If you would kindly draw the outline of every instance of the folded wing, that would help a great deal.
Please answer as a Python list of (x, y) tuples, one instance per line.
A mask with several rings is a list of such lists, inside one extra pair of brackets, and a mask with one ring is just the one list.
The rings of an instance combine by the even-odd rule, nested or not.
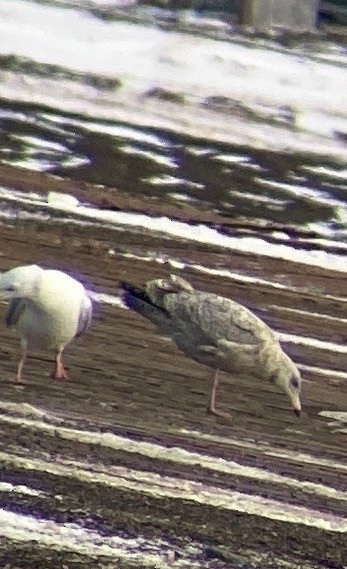
[(214, 294), (195, 291), (191, 293), (183, 292), (166, 296), (163, 303), (165, 309), (169, 315), (174, 326), (179, 328), (195, 339), (196, 343), (204, 345), (215, 345), (222, 341), (234, 342), (238, 344), (255, 345), (259, 344), (263, 336), (272, 334), (265, 324), (244, 307), (227, 298), (220, 297)]
[(9, 304), (7, 313), (5, 317), (5, 323), (7, 327), (12, 327), (16, 326), (20, 317), (26, 309), (26, 304), (27, 304), (25, 299), (17, 298), (13, 298)]
[(92, 304), (91, 300), (88, 296), (84, 296), (81, 303), (77, 328), (76, 337), (78, 337), (82, 334), (88, 329), (92, 322)]

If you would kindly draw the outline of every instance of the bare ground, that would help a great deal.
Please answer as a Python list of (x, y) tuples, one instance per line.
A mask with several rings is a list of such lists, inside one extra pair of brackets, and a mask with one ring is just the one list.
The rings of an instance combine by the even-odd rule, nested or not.
[[(121, 308), (104, 304), (96, 306), (94, 323), (90, 331), (69, 348), (65, 357), (71, 376), (67, 383), (49, 380), (49, 354), (33, 354), (25, 366), (26, 386), (16, 387), (13, 382), (19, 340), (2, 325), (0, 329), (0, 366), (1, 400), (34, 405), (62, 418), (67, 426), (105, 431), (207, 454), (303, 480), (324, 484), (340, 490), (346, 487), (346, 472), (339, 466), (345, 459), (346, 434), (344, 430), (318, 413), (322, 410), (346, 411), (347, 383), (342, 377), (326, 376), (312, 371), (304, 374), (303, 400), (304, 410), (299, 421), (288, 408), (285, 399), (270, 386), (223, 376), (218, 397), (220, 407), (233, 413), (231, 421), (207, 415), (208, 370), (179, 354), (172, 344), (156, 335), (151, 324)], [(35, 262), (77, 274), (87, 286), (98, 292), (117, 294), (118, 280), (141, 282), (173, 272), (169, 265), (123, 256), (130, 252), (140, 257), (150, 251), (202, 265), (226, 267), (233, 271), (285, 284), (288, 289), (276, 289), (265, 284), (251, 284), (200, 273), (191, 268), (179, 271), (199, 288), (229, 296), (255, 309), (262, 318), (277, 329), (293, 334), (343, 344), (346, 340), (346, 304), (340, 297), (347, 288), (344, 274), (258, 256), (226, 252), (220, 249), (167, 239), (139, 231), (127, 232), (57, 223), (17, 220), (10, 226), (0, 226), (0, 271), (16, 265)], [(2, 480), (50, 492), (46, 498), (0, 492), (0, 506), (64, 522), (77, 521), (106, 534), (117, 531), (128, 535), (161, 536), (181, 545), (194, 541), (204, 544), (201, 563), (210, 561), (211, 567), (280, 567), (283, 559), (294, 567), (342, 568), (347, 551), (340, 533), (180, 500), (94, 484), (23, 467), (15, 461), (1, 460)], [(72, 441), (4, 419), (2, 414), (0, 451), (24, 457), (58, 459), (62, 457), (101, 464), (106, 470), (114, 465), (197, 481), (307, 507), (342, 516), (345, 504), (340, 500), (277, 484), (272, 481), (211, 471), (203, 467), (163, 460), (76, 440)], [(123, 567), (123, 562), (91, 559), (65, 551), (58, 552), (26, 542), (2, 540), (0, 544), (0, 566), (11, 568), (76, 567)], [(287, 344), (287, 350), (298, 363), (333, 370), (346, 370), (347, 355), (303, 344)], [(52, 189), (52, 177), (7, 168), (0, 171), (0, 181), (17, 188), (45, 191)], [(119, 193), (119, 208), (139, 210), (138, 201)], [(239, 441), (239, 445), (186, 434), (183, 429)], [(83, 184), (83, 192), (90, 202), (101, 203), (96, 188)], [(288, 458), (288, 451), (314, 456), (317, 460), (310, 463)], [(284, 451), (284, 456), (270, 456), (264, 453), (264, 444)], [(69, 181), (56, 181), (58, 191), (68, 190)], [(205, 213), (194, 212), (194, 221), (205, 221)], [(180, 210), (180, 219), (190, 220), (189, 210)], [(0, 304), (0, 318), (4, 316), (6, 306)], [(292, 307), (305, 312), (301, 313), (285, 310)], [(146, 211), (147, 203), (145, 199), (141, 210)]]

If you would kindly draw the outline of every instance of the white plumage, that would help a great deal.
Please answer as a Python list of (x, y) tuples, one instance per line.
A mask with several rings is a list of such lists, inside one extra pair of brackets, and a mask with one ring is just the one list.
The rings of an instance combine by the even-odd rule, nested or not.
[(17, 330), (21, 339), (22, 354), (17, 368), (17, 380), (20, 381), (23, 365), (28, 351), (32, 349), (46, 349), (54, 351), (56, 363), (52, 376), (57, 379), (65, 379), (67, 375), (62, 362), (62, 354), (64, 349), (75, 337), (80, 335), (90, 326), (92, 318), (92, 304), (82, 284), (63, 272), (55, 270), (46, 270), (36, 265), (18, 267), (0, 275), (0, 298), (11, 300), (6, 317), (6, 325)]

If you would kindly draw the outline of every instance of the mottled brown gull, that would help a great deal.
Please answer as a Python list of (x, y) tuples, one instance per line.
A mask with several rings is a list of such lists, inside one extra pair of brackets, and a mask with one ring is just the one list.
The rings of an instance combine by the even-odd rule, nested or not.
[(222, 416), (230, 416), (214, 407), (218, 383), (218, 369), (233, 374), (246, 376), (270, 381), (286, 394), (295, 413), (299, 416), (301, 409), (300, 395), (301, 375), (295, 363), (283, 351), (275, 333), (259, 318), (244, 306), (228, 298), (196, 290), (185, 279), (172, 275), (168, 278), (149, 281), (141, 288), (126, 282), (121, 283), (123, 301), (127, 307), (144, 316), (157, 326), (160, 332), (170, 336), (180, 350), (189, 357), (212, 368), (212, 389), (208, 408), (211, 413)]
[(16, 329), (21, 339), (21, 356), (17, 370), (17, 381), (21, 381), (22, 369), (29, 349), (45, 349), (55, 351), (55, 367), (51, 377), (58, 379), (67, 379), (67, 374), (63, 365), (62, 356), (64, 348), (76, 337), (82, 334), (91, 324), (92, 316), (92, 304), (82, 284), (63, 272), (55, 270), (46, 270), (36, 265), (29, 265), (15, 268), (0, 275), (0, 299), (10, 299), (9, 306), (5, 321), (7, 326)]

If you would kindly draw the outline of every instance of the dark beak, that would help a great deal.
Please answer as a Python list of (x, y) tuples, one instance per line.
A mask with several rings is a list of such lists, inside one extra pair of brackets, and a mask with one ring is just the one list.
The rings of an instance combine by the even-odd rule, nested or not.
[(301, 411), (302, 410), (294, 409), (294, 412), (297, 417), (300, 417)]

